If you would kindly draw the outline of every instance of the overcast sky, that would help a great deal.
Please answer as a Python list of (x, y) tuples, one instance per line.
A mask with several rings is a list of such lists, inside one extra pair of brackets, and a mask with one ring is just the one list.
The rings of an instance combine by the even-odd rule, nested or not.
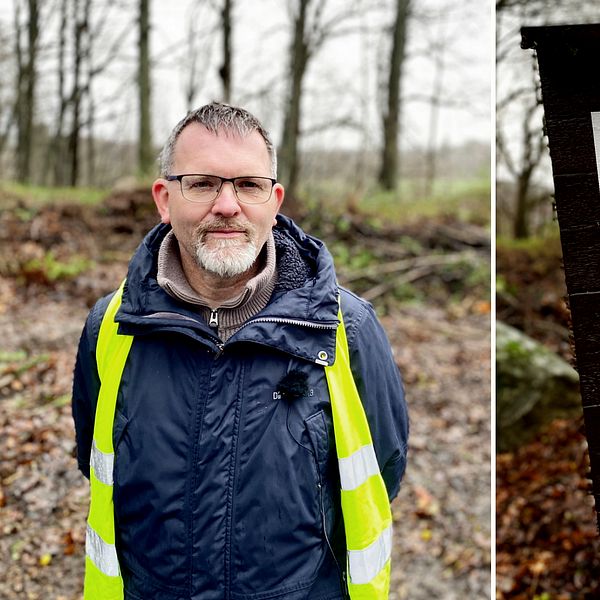
[[(404, 103), (401, 142), (406, 149), (426, 145), (429, 134), (430, 107), (415, 98), (432, 92), (434, 75), (430, 48), (433, 40), (445, 40), (445, 59), (443, 103), (454, 106), (441, 109), (437, 137), (437, 143), (459, 144), (472, 138), (489, 144), (491, 137), (492, 1), (412, 0), (417, 16), (411, 23), (403, 89)], [(379, 94), (377, 83), (381, 78), (382, 59), (386, 49), (381, 19), (375, 11), (365, 10), (359, 22), (373, 28), (376, 33), (341, 36), (324, 45), (308, 69), (302, 127), (321, 131), (305, 138), (306, 145), (349, 146), (377, 144), (380, 137)], [(261, 118), (277, 141), (281, 123), (281, 109), (285, 92), (284, 79), (290, 30), (286, 3), (279, 0), (239, 1), (235, 9), (234, 38), (234, 102), (242, 103)], [(158, 2), (152, 4), (152, 49), (158, 65), (153, 76), (154, 138), (160, 143), (186, 111), (183, 90), (185, 77), (184, 48), (192, 1)], [(122, 60), (101, 83), (101, 92), (124, 85), (127, 80), (132, 89), (124, 116), (112, 125), (114, 132), (135, 135), (134, 57), (135, 28), (131, 25), (126, 53), (129, 59)], [(204, 35), (215, 22), (209, 9), (205, 8), (198, 13), (198, 39), (202, 41), (202, 57), (210, 59), (210, 66), (203, 69), (202, 86), (194, 104), (200, 105), (220, 96), (220, 87), (215, 66), (221, 58), (218, 38), (210, 45)], [(329, 121), (347, 117), (370, 124), (367, 134), (350, 129), (329, 129), (323, 126)], [(13, 0), (0, 0), (0, 22), (2, 27), (12, 27)], [(252, 98), (250, 93), (272, 80), (273, 94), (267, 99)], [(114, 14), (110, 24), (113, 31), (120, 32), (124, 22), (123, 15)], [(353, 2), (346, 0), (330, 0), (328, 6), (332, 12)], [(445, 11), (443, 18), (431, 18), (436, 11)], [(393, 16), (391, 9), (384, 17), (390, 23)]]

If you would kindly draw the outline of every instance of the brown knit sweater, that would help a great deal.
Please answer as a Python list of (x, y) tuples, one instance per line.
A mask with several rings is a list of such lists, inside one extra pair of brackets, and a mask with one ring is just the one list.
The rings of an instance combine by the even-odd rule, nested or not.
[(175, 298), (196, 307), (198, 312), (209, 324), (216, 319), (215, 331), (221, 340), (226, 341), (247, 321), (263, 309), (269, 301), (277, 280), (275, 243), (271, 233), (257, 260), (261, 261), (261, 268), (258, 274), (248, 281), (243, 291), (239, 296), (230, 299), (219, 306), (210, 306), (204, 298), (200, 297), (190, 285), (183, 271), (178, 243), (173, 231), (169, 231), (161, 244), (159, 251), (157, 280), (162, 289)]

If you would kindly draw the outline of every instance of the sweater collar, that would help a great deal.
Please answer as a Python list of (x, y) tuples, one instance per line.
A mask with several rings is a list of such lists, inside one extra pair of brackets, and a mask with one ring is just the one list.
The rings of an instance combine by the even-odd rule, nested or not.
[(173, 229), (167, 233), (160, 246), (157, 264), (157, 283), (171, 296), (189, 304), (209, 308), (236, 308), (246, 303), (266, 296), (265, 305), (274, 289), (277, 276), (276, 271), (276, 260), (274, 239), (271, 233), (257, 260), (262, 261), (262, 267), (258, 273), (248, 281), (243, 291), (237, 296), (228, 300), (219, 306), (212, 306), (191, 287), (183, 271), (178, 244)]
[(218, 306), (213, 306), (193, 289), (186, 278), (181, 262), (179, 245), (172, 229), (167, 234), (160, 245), (157, 262), (157, 281), (160, 287), (172, 297), (189, 305), (193, 305), (206, 321), (210, 320), (211, 313), (220, 312), (217, 322), (219, 337), (225, 341), (239, 329), (241, 325), (258, 313), (266, 306), (273, 292), (277, 278), (275, 245), (272, 233), (269, 237), (257, 259), (261, 262), (261, 269), (253, 278), (249, 280), (241, 293)]

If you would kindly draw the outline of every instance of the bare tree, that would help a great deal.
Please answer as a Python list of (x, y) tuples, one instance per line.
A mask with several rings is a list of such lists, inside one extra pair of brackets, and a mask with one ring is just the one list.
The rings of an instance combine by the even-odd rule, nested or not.
[(57, 96), (58, 108), (56, 120), (56, 126), (53, 139), (51, 143), (48, 147), (48, 159), (45, 163), (52, 168), (54, 185), (61, 185), (66, 183), (66, 176), (64, 164), (65, 147), (64, 140), (64, 123), (69, 99), (66, 90), (66, 62), (69, 0), (60, 0), (60, 17), (57, 23), (58, 55), (57, 70)]
[[(56, 71), (56, 103), (55, 122), (47, 150), (47, 172), (52, 174), (51, 180), (56, 185), (75, 185), (84, 179), (89, 183), (94, 183), (96, 162), (94, 125), (96, 120), (96, 102), (93, 96), (93, 84), (96, 78), (105, 72), (118, 56), (125, 39), (127, 31), (131, 29), (131, 21), (122, 19), (122, 7), (111, 1), (100, 6), (91, 0), (58, 0), (57, 30), (56, 41), (57, 46)], [(109, 16), (112, 9), (121, 9), (122, 30), (111, 31)], [(100, 52), (98, 46), (105, 46), (104, 52)], [(83, 145), (84, 130), (86, 133)]]
[(17, 124), (17, 178), (21, 181), (29, 181), (32, 175), (31, 170), (35, 105), (35, 94), (37, 78), (37, 62), (39, 27), (39, 6), (37, 0), (27, 0), (26, 32), (26, 42), (23, 46), (21, 15), (21, 0), (15, 0), (15, 55), (17, 63), (17, 79), (15, 105), (15, 112)]
[(86, 90), (82, 82), (83, 69), (85, 61), (89, 58), (89, 45), (88, 40), (90, 28), (90, 20), (91, 0), (74, 0), (73, 9), (74, 14), (73, 57), (73, 85), (70, 99), (71, 109), (71, 125), (67, 147), (68, 161), (70, 165), (69, 180), (70, 185), (76, 186), (80, 176), (80, 134), (82, 127), (82, 104)]
[[(423, 192), (426, 198), (432, 194), (434, 183), (438, 174), (438, 161), (439, 157), (438, 136), (442, 110), (455, 112), (464, 111), (475, 117), (484, 109), (488, 119), (489, 93), (479, 94), (475, 84), (468, 85), (469, 79), (467, 75), (468, 66), (473, 59), (469, 56), (465, 56), (455, 42), (469, 33), (469, 27), (477, 26), (469, 21), (469, 14), (480, 13), (480, 4), (475, 0), (463, 0), (460, 13), (453, 2), (438, 5), (435, 10), (425, 14), (416, 13), (410, 16), (415, 21), (419, 18), (426, 31), (420, 35), (420, 41), (425, 43), (418, 51), (412, 50), (413, 56), (418, 52), (431, 64), (432, 77), (430, 91), (422, 98), (429, 111), (428, 134), (424, 159), (424, 181)], [(461, 78), (462, 86), (458, 89), (448, 81), (447, 72), (455, 75), (461, 71), (465, 75)], [(408, 104), (411, 96), (403, 95), (402, 105)]]
[(566, 0), (559, 2), (552, 0), (496, 0), (496, 65), (497, 79), (496, 142), (499, 177), (510, 177), (511, 198), (508, 207), (503, 207), (506, 213), (510, 215), (512, 235), (519, 238), (530, 236), (533, 212), (543, 199), (548, 199), (550, 194), (541, 194), (535, 180), (537, 175), (549, 166), (549, 157), (544, 137), (542, 111), (537, 88), (539, 84), (537, 74), (532, 67), (531, 55), (520, 49), (520, 27), (524, 25), (542, 25), (575, 19), (579, 22), (598, 20), (600, 12), (596, 5), (580, 0)]
[(434, 77), (432, 89), (430, 108), (429, 133), (425, 157), (424, 195), (427, 197), (431, 195), (437, 171), (437, 140), (440, 108), (442, 103), (443, 83), (445, 64), (444, 56), (446, 49), (446, 44), (441, 40), (434, 44)]
[(530, 195), (530, 191), (535, 171), (539, 168), (546, 149), (545, 139), (541, 133), (539, 125), (540, 117), (540, 107), (538, 102), (534, 100), (527, 103), (522, 113), (521, 132), (521, 150), (519, 158), (513, 158), (508, 149), (504, 133), (498, 128), (497, 135), (497, 149), (499, 157), (503, 160), (506, 168), (516, 183), (513, 201), (512, 221), (513, 227), (512, 233), (515, 238), (527, 238), (530, 234), (530, 225), (531, 210), (538, 201)]
[(223, 62), (219, 70), (219, 74), (223, 85), (223, 101), (226, 103), (231, 103), (232, 91), (232, 12), (233, 0), (223, 0), (223, 4), (221, 12), (223, 51)]
[(95, 75), (92, 61), (93, 59), (93, 51), (92, 47), (93, 39), (91, 32), (88, 41), (88, 55), (85, 86), (86, 90), (86, 124), (87, 140), (86, 149), (87, 181), (91, 184), (95, 183), (96, 165), (96, 154), (95, 123), (96, 114), (95, 111), (95, 103), (92, 91), (92, 86)]
[(12, 41), (8, 33), (4, 30), (0, 32), (0, 135), (0, 158), (5, 148), (11, 131), (15, 123), (14, 117), (16, 108), (12, 93), (14, 86), (11, 81), (12, 72), (13, 57), (11, 45)]
[(297, 180), (299, 166), (298, 149), (298, 140), (301, 116), (302, 85), (310, 55), (310, 42), (307, 30), (307, 12), (313, 0), (298, 0), (296, 12), (293, 17), (293, 36), (290, 53), (289, 76), (289, 95), (286, 103), (282, 136), (279, 152), (279, 178), (286, 184), (288, 192), (287, 209), (291, 214), (298, 213), (295, 205)]
[(279, 149), (279, 178), (286, 187), (286, 212), (292, 215), (298, 214), (297, 188), (300, 166), (299, 143), (302, 117), (301, 112), (304, 81), (310, 61), (327, 40), (336, 35), (343, 35), (349, 31), (342, 27), (351, 19), (361, 13), (359, 3), (344, 6), (338, 13), (326, 16), (327, 0), (296, 0), (291, 8), (293, 29), (289, 53), (287, 95), (284, 107), (283, 127)]
[[(184, 89), (187, 111), (193, 110), (195, 101), (206, 80), (206, 74), (211, 61), (215, 37), (215, 30), (208, 12), (213, 10), (204, 0), (195, 0), (192, 5), (187, 19), (188, 25), (185, 51), (182, 61), (182, 68), (185, 72)], [(207, 33), (207, 25), (210, 21), (211, 23)], [(231, 75), (231, 67), (228, 71)]]
[(389, 67), (389, 76), (387, 90), (387, 103), (383, 118), (383, 142), (379, 180), (380, 185), (385, 189), (392, 190), (396, 187), (398, 167), (398, 138), (400, 123), (401, 82), (402, 67), (404, 62), (410, 5), (410, 0), (396, 0), (396, 11), (394, 23), (392, 30), (392, 46)]
[(151, 77), (149, 43), (150, 17), (150, 0), (139, 0), (139, 34), (138, 57), (139, 128), (138, 153), (138, 166), (141, 174), (147, 174), (151, 171), (153, 163), (153, 154), (151, 126)]

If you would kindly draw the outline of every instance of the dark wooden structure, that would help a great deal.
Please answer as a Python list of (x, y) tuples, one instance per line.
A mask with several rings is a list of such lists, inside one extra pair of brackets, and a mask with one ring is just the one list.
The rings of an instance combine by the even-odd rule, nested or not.
[(522, 48), (531, 48), (536, 51), (540, 75), (546, 127), (552, 164), (555, 192), (556, 209), (560, 231), (566, 283), (572, 318), (577, 369), (579, 373), (585, 426), (590, 457), (592, 486), (598, 520), (600, 511), (600, 183), (600, 74), (598, 68), (600, 53), (600, 24), (535, 27), (522, 28)]

